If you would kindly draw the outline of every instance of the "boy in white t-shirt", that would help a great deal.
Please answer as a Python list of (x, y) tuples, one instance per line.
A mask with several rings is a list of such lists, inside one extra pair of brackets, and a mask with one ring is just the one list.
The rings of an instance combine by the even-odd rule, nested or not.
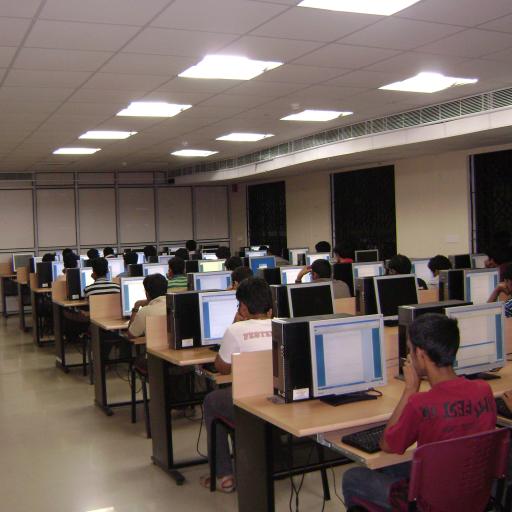
[[(237, 290), (236, 295), (239, 305), (237, 317), (241, 320), (229, 326), (224, 335), (215, 363), (216, 369), (222, 374), (229, 374), (231, 370), (231, 360), (232, 354), (237, 353), (264, 350), (270, 350), (272, 346), (272, 330), (271, 326), (272, 310), (272, 301), (270, 288), (264, 280), (259, 278), (249, 277), (241, 282)], [(222, 426), (218, 424), (215, 441), (208, 437), (208, 453), (212, 442), (216, 443), (217, 452), (216, 459), (217, 481), (217, 490), (224, 492), (232, 492), (235, 488), (235, 483), (228, 441), (228, 433)], [(208, 435), (213, 420), (220, 416), (234, 423), (234, 410), (231, 387), (215, 390), (207, 395), (204, 402), (204, 415)], [(209, 488), (210, 484), (209, 476), (205, 476), (200, 479), (203, 486)]]

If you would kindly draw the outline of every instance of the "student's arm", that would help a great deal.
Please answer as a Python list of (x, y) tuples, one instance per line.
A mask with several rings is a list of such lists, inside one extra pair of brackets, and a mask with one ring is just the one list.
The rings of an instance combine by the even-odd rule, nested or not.
[(231, 364), (227, 363), (217, 354), (214, 364), (216, 369), (219, 373), (223, 375), (227, 375), (231, 373)]
[(214, 363), (217, 370), (220, 374), (226, 375), (231, 373), (231, 357), (233, 353), (239, 352), (239, 347), (236, 339), (231, 332), (231, 327), (228, 327), (225, 333), (221, 342), (219, 352), (218, 352)]
[(506, 405), (511, 412), (512, 410), (512, 390), (509, 390), (504, 393), (502, 397)]
[(302, 278), (307, 274), (311, 272), (311, 266), (306, 266), (301, 270), (297, 276), (295, 283), (300, 283), (302, 282)]
[(508, 294), (507, 289), (505, 283), (499, 283), (497, 287), (494, 289), (489, 298), (487, 302), (489, 303), (496, 302), (498, 299), (500, 294), (503, 293)]
[[(135, 303), (132, 311), (128, 326), (127, 337), (131, 339), (144, 335), (145, 322), (145, 318), (142, 317), (145, 315), (139, 315), (139, 309), (149, 304), (147, 300), (140, 300)], [(137, 318), (138, 314), (140, 318)]]

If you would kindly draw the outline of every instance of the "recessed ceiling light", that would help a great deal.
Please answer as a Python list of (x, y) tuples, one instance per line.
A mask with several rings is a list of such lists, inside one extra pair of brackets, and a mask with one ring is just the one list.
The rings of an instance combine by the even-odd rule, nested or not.
[(282, 65), (282, 62), (277, 62), (253, 60), (246, 57), (239, 56), (217, 55), (207, 55), (198, 64), (191, 67), (178, 75), (179, 77), (192, 78), (215, 79), (249, 80), (265, 72), (273, 69)]
[(422, 72), (415, 76), (405, 80), (393, 83), (380, 87), (383, 90), (389, 90), (413, 92), (426, 93), (434, 93), (448, 88), (454, 86), (476, 83), (478, 79), (470, 79), (445, 76), (439, 73), (427, 72)]
[(307, 7), (327, 10), (368, 14), (383, 15), (389, 16), (398, 12), (418, 2), (420, 0), (303, 0), (297, 5), (300, 7)]
[(281, 120), (290, 121), (313, 121), (322, 122), (329, 121), (341, 116), (345, 116), (352, 115), (354, 112), (350, 112), (319, 110), (304, 110), (304, 111), (281, 118)]
[(156, 117), (172, 117), (192, 107), (192, 105), (185, 105), (162, 102), (131, 102), (129, 106), (116, 114), (118, 116)]
[(274, 136), (273, 134), (249, 133), (234, 132), (229, 134), (222, 136), (215, 140), (228, 141), (244, 141), (253, 142), (257, 141)]
[(217, 151), (202, 150), (190, 149), (184, 149), (182, 150), (178, 150), (171, 153), (172, 155), (186, 157), (207, 157), (217, 153), (219, 152)]
[(125, 139), (133, 135), (137, 134), (137, 132), (115, 131), (88, 131), (81, 135), (78, 139), (111, 139), (116, 140), (121, 139)]
[(95, 148), (75, 147), (65, 147), (57, 149), (52, 154), (61, 155), (86, 155), (93, 154), (101, 150), (101, 148)]

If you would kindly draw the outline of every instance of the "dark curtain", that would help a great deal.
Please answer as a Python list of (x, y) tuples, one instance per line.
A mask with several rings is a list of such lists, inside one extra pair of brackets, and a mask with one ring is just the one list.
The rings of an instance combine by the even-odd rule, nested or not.
[(248, 186), (248, 221), (250, 245), (260, 245), (267, 244), (271, 246), (276, 254), (280, 255), (283, 249), (287, 247), (286, 217), (285, 181), (256, 185)]
[(378, 248), (381, 261), (390, 258), (396, 254), (396, 222), (394, 176), (394, 166), (381, 167), (349, 172), (337, 173), (332, 176), (333, 206), (333, 218), (336, 243), (344, 245), (352, 251)]
[(512, 232), (512, 221), (508, 211), (509, 202), (512, 198), (512, 150), (481, 154), (473, 156), (474, 194), (473, 205), (476, 223), (476, 251), (485, 253), (492, 246), (502, 244), (503, 232)]

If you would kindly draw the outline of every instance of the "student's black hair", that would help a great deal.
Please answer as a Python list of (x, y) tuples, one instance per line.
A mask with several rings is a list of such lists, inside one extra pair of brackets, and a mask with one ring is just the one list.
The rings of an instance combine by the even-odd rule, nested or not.
[(45, 253), (42, 258), (42, 262), (51, 262), (55, 261), (56, 256), (55, 253)]
[(175, 275), (179, 275), (184, 274), (185, 270), (185, 261), (181, 258), (178, 256), (173, 257), (175, 258), (170, 259), (168, 263), (170, 270), (172, 270), (174, 276)]
[(187, 240), (185, 246), (188, 251), (196, 251), (197, 245), (197, 244), (195, 240)]
[(108, 261), (105, 257), (102, 257), (92, 260), (92, 268), (97, 277), (106, 277), (107, 274), (109, 269), (108, 266)]
[(157, 273), (146, 276), (143, 281), (143, 285), (148, 296), (151, 301), (161, 296), (165, 296), (167, 292), (168, 280), (161, 274)]
[(215, 255), (216, 255), (218, 259), (227, 259), (231, 257), (231, 252), (229, 247), (225, 246), (221, 246), (216, 250)]
[(234, 271), (237, 268), (243, 266), (243, 263), (241, 258), (237, 256), (232, 256), (226, 260), (225, 265), (226, 270)]
[(433, 274), (437, 271), (444, 270), (448, 270), (452, 269), (452, 265), (450, 261), (446, 256), (440, 255), (436, 255), (430, 259), (428, 263), (428, 267)]
[(272, 298), (270, 288), (266, 281), (260, 278), (252, 277), (248, 277), (241, 282), (236, 292), (236, 297), (238, 301), (246, 305), (249, 311), (252, 315), (259, 314), (265, 314), (272, 309)]
[(351, 249), (346, 245), (342, 244), (338, 244), (334, 247), (333, 252), (334, 254), (346, 259), (349, 258), (353, 258), (353, 253)]
[(248, 267), (244, 266), (240, 266), (233, 270), (231, 277), (233, 283), (235, 282), (240, 283), (245, 279), (253, 276), (253, 271)]
[(100, 257), (99, 251), (95, 248), (92, 248), (88, 250), (86, 254), (87, 254), (88, 259), (92, 260), (97, 258)]
[(126, 266), (132, 264), (137, 264), (138, 260), (138, 254), (135, 252), (130, 251), (123, 254), (123, 258), (125, 265)]
[(502, 279), (505, 280), (512, 280), (512, 264), (508, 264), (505, 268), (502, 273)]
[(509, 248), (499, 247), (493, 247), (487, 251), (488, 258), (493, 260), (496, 265), (501, 265), (510, 261), (511, 261), (511, 256)]
[(143, 250), (146, 259), (147, 259), (151, 256), (157, 256), (157, 250), (155, 246), (151, 245), (146, 245)]
[(406, 256), (401, 254), (397, 254), (390, 259), (388, 265), (388, 270), (394, 270), (398, 274), (410, 274), (412, 269), (412, 265), (410, 259)]
[(317, 253), (330, 253), (331, 249), (331, 244), (327, 241), (320, 241), (315, 245), (315, 249)]
[(176, 251), (175, 256), (183, 260), (189, 260), (189, 254), (188, 250), (184, 248), (181, 248)]
[(451, 319), (444, 315), (436, 313), (430, 313), (419, 316), (412, 324), (409, 329), (409, 337), (413, 347), (423, 349), (431, 361), (438, 367), (442, 367), (453, 366), (457, 351), (459, 347), (460, 337), (457, 320)]
[(319, 276), (319, 278), (330, 278), (332, 270), (329, 262), (323, 259), (319, 259), (314, 261), (311, 266), (311, 270)]
[(65, 255), (63, 257), (64, 268), (76, 268), (77, 266), (77, 261), (78, 261), (77, 257), (74, 253), (70, 252), (72, 253), (68, 253)]
[(114, 249), (111, 247), (105, 247), (103, 251), (103, 256), (106, 257), (110, 255), (115, 255)]
[(63, 257), (67, 254), (73, 253), (72, 249), (68, 248), (64, 248), (62, 251), (62, 255)]

